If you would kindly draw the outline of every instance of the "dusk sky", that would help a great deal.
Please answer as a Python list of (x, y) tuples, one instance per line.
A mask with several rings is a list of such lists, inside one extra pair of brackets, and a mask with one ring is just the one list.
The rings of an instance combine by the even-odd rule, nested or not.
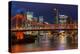
[(23, 2), (13, 1), (11, 7), (11, 15), (14, 16), (17, 14), (17, 13), (30, 11), (34, 13), (34, 17), (44, 16), (42, 17), (44, 17), (44, 21), (46, 21), (50, 23), (53, 23), (54, 19), (55, 19), (54, 14), (54, 13), (53, 9), (56, 8), (59, 10), (59, 14), (67, 15), (71, 17), (73, 20), (77, 20), (78, 18), (78, 6), (76, 5), (71, 5), (57, 4), (51, 4), (47, 3), (49, 4), (45, 3), (37, 3), (27, 2)]

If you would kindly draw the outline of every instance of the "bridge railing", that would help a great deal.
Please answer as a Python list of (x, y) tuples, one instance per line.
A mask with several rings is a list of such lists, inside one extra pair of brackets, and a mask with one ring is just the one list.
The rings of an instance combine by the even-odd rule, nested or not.
[(53, 24), (49, 25), (51, 24), (47, 25), (44, 24), (43, 26), (41, 25), (37, 26), (39, 25), (36, 26), (36, 24), (34, 28), (33, 25), (31, 28), (30, 26), (26, 28), (25, 27), (23, 28), (19, 28), (17, 29), (15, 28), (11, 30), (42, 30), (46, 29), (44, 30), (48, 29), (52, 30), (50, 29), (78, 29), (78, 28), (77, 24)]

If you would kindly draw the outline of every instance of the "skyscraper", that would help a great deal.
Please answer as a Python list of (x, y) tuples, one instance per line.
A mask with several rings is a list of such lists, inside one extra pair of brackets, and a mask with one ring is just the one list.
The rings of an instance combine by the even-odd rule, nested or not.
[(68, 16), (66, 15), (59, 15), (59, 22), (60, 26), (59, 27), (60, 29), (65, 28), (66, 28), (67, 20)]
[(67, 20), (68, 16), (66, 15), (59, 15), (59, 23), (62, 24), (66, 24), (67, 22)]
[(43, 16), (39, 16), (39, 22), (42, 23), (43, 23), (44, 19), (43, 20)]
[(54, 8), (53, 11), (54, 19), (54, 23), (57, 24), (58, 24), (59, 12), (57, 8)]
[(28, 20), (32, 21), (33, 16), (33, 12), (29, 12), (28, 10), (27, 15), (28, 16), (26, 16)]

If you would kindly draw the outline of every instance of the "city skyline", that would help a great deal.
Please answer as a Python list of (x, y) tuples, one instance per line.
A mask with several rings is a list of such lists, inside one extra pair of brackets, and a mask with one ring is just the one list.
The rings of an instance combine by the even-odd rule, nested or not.
[[(55, 15), (54, 11), (52, 10), (56, 8), (59, 10), (59, 14), (70, 16), (72, 19), (77, 21), (78, 20), (77, 13), (78, 15), (77, 10), (77, 5), (65, 5), (59, 4), (61, 5), (56, 4), (52, 4), (40, 3), (36, 3), (28, 2), (30, 3), (24, 2), (17, 2), (13, 1), (12, 3), (11, 12), (11, 16), (15, 16), (17, 14), (21, 12), (25, 12), (24, 13), (28, 11), (30, 11), (34, 13), (34, 17), (40, 18), (39, 17), (39, 16), (43, 16), (44, 17), (44, 21), (46, 21), (50, 23), (54, 23), (55, 18), (54, 14)], [(74, 12), (74, 13), (73, 14), (73, 12)]]
[(57, 50), (62, 50), (73, 49), (77, 49), (78, 47), (78, 7), (77, 5), (73, 5), (59, 4), (55, 4), (43, 3), (27, 2), (11, 1), (9, 4), (9, 17), (10, 15), (9, 20), (10, 20), (9, 23), (9, 27), (10, 25), (9, 30), (9, 52), (13, 53), (18, 52), (26, 52), (30, 51), (28, 52), (35, 51), (42, 51)]

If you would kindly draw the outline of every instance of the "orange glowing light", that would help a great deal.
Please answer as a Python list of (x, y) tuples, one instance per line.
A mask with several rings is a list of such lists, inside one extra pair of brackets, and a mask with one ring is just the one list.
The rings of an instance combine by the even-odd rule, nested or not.
[(17, 41), (18, 40), (22, 40), (24, 37), (24, 33), (22, 32), (16, 32)]
[(20, 14), (17, 14), (16, 17), (17, 19), (21, 19), (25, 17), (24, 16)]
[[(17, 41), (18, 40), (22, 40), (24, 37), (24, 32), (16, 32)], [(16, 17), (16, 21), (20, 20), (18, 19), (23, 20), (24, 16), (21, 14), (17, 14)], [(16, 22), (16, 29), (18, 29), (22, 27), (18, 25), (18, 22)]]

